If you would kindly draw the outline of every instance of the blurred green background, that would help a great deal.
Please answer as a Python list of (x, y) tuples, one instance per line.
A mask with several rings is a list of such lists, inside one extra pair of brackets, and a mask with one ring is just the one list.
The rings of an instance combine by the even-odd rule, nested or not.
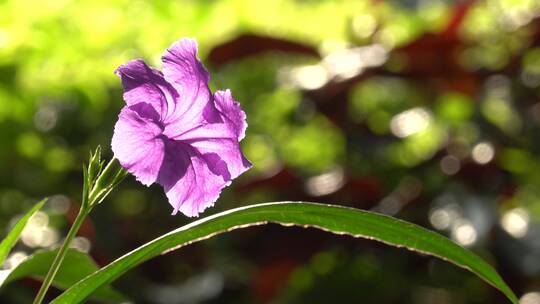
[[(112, 72), (122, 63), (139, 57), (159, 68), (161, 53), (176, 39), (186, 36), (198, 39), (201, 58), (212, 74), (212, 89), (230, 88), (247, 113), (249, 126), (242, 147), (255, 167), (225, 190), (215, 207), (208, 209), (204, 216), (239, 206), (274, 200), (304, 200), (333, 203), (381, 212), (431, 228), (470, 248), (494, 265), (525, 304), (540, 304), (540, 1), (528, 0), (449, 1), (445, 0), (265, 1), (232, 0), (212, 1), (59, 0), (55, 1), (0, 0), (0, 228), (5, 229), (43, 195), (53, 198), (27, 231), (5, 267), (11, 267), (36, 249), (52, 247), (59, 243), (77, 212), (82, 182), (82, 166), (90, 150), (101, 144), (110, 158), (110, 139), (122, 101), (120, 82)], [(113, 285), (135, 303), (504, 303), (503, 296), (467, 272), (444, 262), (366, 241), (306, 229), (271, 226), (238, 231), (192, 245), (149, 262), (126, 275)], [(141, 244), (191, 220), (181, 216), (170, 217), (171, 209), (159, 185), (146, 188), (130, 177), (89, 217), (75, 243), (102, 265)], [(5, 286), (0, 294), (1, 303), (29, 303), (36, 293), (39, 282), (29, 279)]]

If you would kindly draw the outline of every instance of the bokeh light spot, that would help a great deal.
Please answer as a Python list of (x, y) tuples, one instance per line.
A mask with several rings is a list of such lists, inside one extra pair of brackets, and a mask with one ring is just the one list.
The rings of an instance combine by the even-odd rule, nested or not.
[(476, 145), (475, 145), (472, 151), (472, 158), (476, 163), (481, 164), (486, 164), (490, 162), (493, 158), (495, 154), (495, 152), (494, 148), (492, 144), (487, 142), (483, 142)]
[(517, 238), (522, 238), (527, 234), (529, 226), (529, 213), (523, 208), (515, 208), (504, 213), (500, 221), (500, 223), (504, 230), (514, 237)]

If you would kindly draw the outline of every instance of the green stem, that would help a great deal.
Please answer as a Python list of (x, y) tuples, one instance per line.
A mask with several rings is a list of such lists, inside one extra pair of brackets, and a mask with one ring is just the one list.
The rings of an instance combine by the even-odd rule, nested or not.
[(83, 202), (78, 214), (68, 233), (53, 262), (43, 282), (39, 291), (34, 300), (33, 304), (38, 304), (42, 303), (47, 291), (60, 267), (63, 260), (66, 254), (70, 244), (73, 239), (76, 235), (81, 225), (86, 217), (89, 213), (91, 208), (89, 208), (87, 202)]
[(126, 175), (127, 171), (121, 167), (120, 163), (113, 157), (103, 171), (101, 169), (100, 150), (99, 146), (94, 155), (91, 154), (88, 169), (83, 166), (83, 189), (81, 206), (78, 214), (56, 256), (34, 300), (33, 304), (41, 304), (44, 299), (48, 289), (52, 283), (64, 259), (70, 244), (77, 233), (84, 220), (88, 215), (93, 207), (101, 202)]

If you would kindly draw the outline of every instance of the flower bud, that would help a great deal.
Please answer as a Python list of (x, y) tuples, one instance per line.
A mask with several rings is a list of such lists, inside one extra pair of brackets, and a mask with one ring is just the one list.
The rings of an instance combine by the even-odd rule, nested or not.
[(90, 152), (89, 162), (87, 170), (87, 181), (89, 186), (91, 186), (101, 171), (103, 166), (103, 161), (101, 161), (101, 148), (102, 147), (98, 146), (93, 154), (91, 153)]
[(122, 167), (117, 159), (113, 158), (101, 172), (101, 173), (97, 178), (91, 191), (89, 201), (91, 205), (99, 204), (127, 174), (127, 171)]

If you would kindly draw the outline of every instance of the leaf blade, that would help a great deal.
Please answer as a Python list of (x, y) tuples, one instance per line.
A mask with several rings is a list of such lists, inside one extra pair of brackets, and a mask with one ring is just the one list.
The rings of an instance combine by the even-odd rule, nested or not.
[(24, 228), (29, 220), (37, 211), (41, 209), (48, 199), (49, 198), (44, 198), (30, 209), (13, 227), (8, 234), (2, 241), (0, 244), (0, 265), (2, 265), (11, 250), (18, 240)]
[(399, 220), (380, 214), (340, 206), (301, 202), (279, 202), (253, 205), (230, 210), (198, 220), (168, 233), (143, 245), (118, 259), (95, 273), (82, 280), (55, 299), (52, 303), (79, 303), (88, 297), (97, 286), (108, 284), (130, 269), (162, 253), (177, 249), (185, 245), (208, 238), (221, 233), (241, 228), (265, 224), (269, 222), (289, 226), (293, 225), (305, 227), (313, 227), (337, 234), (344, 234), (379, 241), (395, 247), (403, 247), (410, 250), (438, 257), (470, 271), (494, 287), (500, 290), (512, 303), (517, 304), (518, 300), (512, 291), (493, 268), (479, 257), (441, 235), (411, 223)]
[[(61, 267), (54, 279), (52, 285), (60, 289), (66, 289), (85, 277), (94, 272), (99, 268), (90, 256), (75, 249), (68, 249), (68, 250)], [(40, 280), (44, 278), (57, 253), (57, 250), (40, 251), (30, 256), (21, 263), (11, 270), (3, 282), (1, 286), (26, 277), (31, 277)], [(125, 301), (125, 297), (113, 289), (108, 285), (102, 285), (91, 297), (101, 300), (119, 302)]]

